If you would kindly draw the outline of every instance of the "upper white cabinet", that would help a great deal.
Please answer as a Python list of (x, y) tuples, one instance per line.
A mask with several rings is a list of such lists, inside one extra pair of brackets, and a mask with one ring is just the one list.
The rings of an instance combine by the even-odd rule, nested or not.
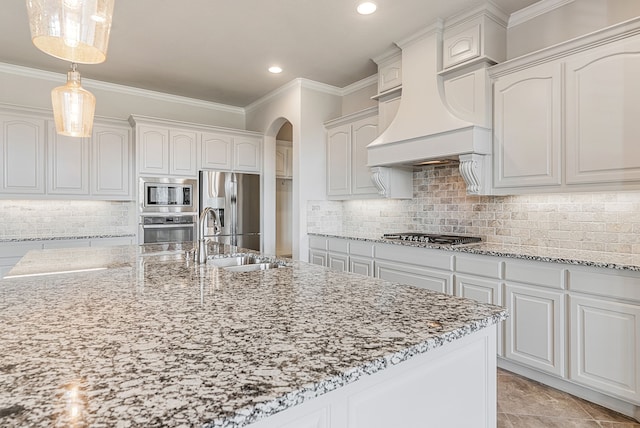
[(371, 178), (371, 170), (367, 165), (367, 145), (373, 141), (378, 135), (376, 109), (373, 108), (326, 123), (327, 129), (327, 195), (333, 199), (344, 199), (370, 197), (378, 197), (378, 192)]
[(132, 151), (131, 130), (129, 126), (104, 125), (95, 123), (93, 129), (93, 134), (91, 144), (91, 194), (107, 198), (111, 197), (128, 199), (132, 198), (131, 169)]
[(192, 176), (197, 176), (197, 166), (196, 162), (197, 156), (197, 136), (196, 132), (176, 129), (170, 129), (169, 134), (169, 175)]
[(511, 187), (544, 186), (557, 186), (561, 184), (561, 104), (561, 64), (547, 63), (498, 78), (494, 84), (494, 186), (498, 188)]
[(201, 162), (201, 167), (204, 169), (211, 169), (230, 170), (232, 166), (232, 151), (233, 137), (229, 135), (209, 132), (203, 132), (201, 135), (201, 145), (202, 149)]
[(566, 63), (566, 184), (614, 183), (640, 181), (640, 120), (640, 107), (637, 102), (640, 98), (640, 48), (640, 38), (634, 37), (577, 54), (568, 59)]
[(489, 71), (494, 83), (494, 119), (493, 194), (619, 190), (640, 188), (640, 146), (636, 142), (640, 140), (640, 109), (636, 100), (640, 98), (640, 82), (635, 78), (640, 72), (640, 18), (598, 31), (585, 36), (496, 65)]
[(9, 194), (45, 194), (45, 150), (46, 120), (40, 118), (27, 115), (0, 112), (0, 124), (1, 128), (0, 141), (0, 188), (2, 193)]
[(197, 138), (195, 132), (159, 126), (141, 125), (136, 130), (136, 135), (139, 170), (140, 174), (163, 175), (175, 175), (195, 177), (197, 173), (196, 159), (197, 147)]
[(239, 136), (234, 138), (233, 147), (233, 168), (235, 171), (250, 172), (261, 172), (261, 151), (262, 141), (260, 138), (247, 136)]
[(90, 139), (64, 136), (56, 133), (54, 122), (49, 121), (48, 144), (48, 168), (47, 193), (52, 194), (83, 195), (89, 195), (89, 171), (90, 165), (89, 161), (90, 143)]
[(138, 164), (137, 174), (166, 176), (170, 175), (196, 178), (199, 169), (207, 169), (259, 173), (262, 169), (262, 136), (253, 132), (186, 123), (139, 116), (131, 116), (128, 121), (135, 127)]
[(292, 159), (293, 152), (291, 142), (283, 141), (277, 141), (276, 148), (276, 178), (292, 178), (293, 174), (293, 170)]
[(116, 200), (131, 200), (132, 141), (130, 128), (127, 123), (107, 120), (95, 120), (92, 138), (79, 138), (60, 135), (56, 133), (54, 124), (50, 112), (24, 109), (8, 109), (0, 113), (0, 124), (2, 131), (0, 138), (0, 198), (58, 198)]
[(448, 68), (475, 60), (480, 60), (495, 64), (504, 61), (506, 57), (506, 23), (507, 17), (492, 7), (481, 8), (464, 14), (447, 21), (443, 37), (443, 68)]
[(386, 58), (383, 62), (379, 63), (378, 72), (378, 92), (381, 93), (402, 86), (402, 64), (401, 53), (397, 53), (390, 57)]

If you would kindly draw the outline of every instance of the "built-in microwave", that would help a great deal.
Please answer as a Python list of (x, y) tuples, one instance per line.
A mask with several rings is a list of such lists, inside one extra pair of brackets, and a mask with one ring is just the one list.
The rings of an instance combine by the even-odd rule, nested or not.
[(198, 209), (198, 202), (197, 179), (168, 178), (146, 177), (140, 177), (139, 182), (139, 191), (140, 213), (168, 213), (183, 212), (196, 213)]

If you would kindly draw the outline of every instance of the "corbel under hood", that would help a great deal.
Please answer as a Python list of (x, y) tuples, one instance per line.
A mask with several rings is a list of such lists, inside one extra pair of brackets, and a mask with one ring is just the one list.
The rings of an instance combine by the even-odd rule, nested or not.
[[(370, 167), (384, 166), (417, 165), (428, 161), (456, 159), (460, 161), (460, 170), (467, 183), (468, 193), (482, 193), (485, 173), (492, 152), (491, 129), (473, 122), (461, 119), (459, 115), (453, 113), (445, 95), (444, 77), (438, 74), (442, 69), (442, 22), (438, 22), (420, 33), (398, 44), (402, 51), (402, 96), (396, 116), (386, 130), (368, 146), (368, 163)], [(484, 126), (489, 121), (484, 120)]]

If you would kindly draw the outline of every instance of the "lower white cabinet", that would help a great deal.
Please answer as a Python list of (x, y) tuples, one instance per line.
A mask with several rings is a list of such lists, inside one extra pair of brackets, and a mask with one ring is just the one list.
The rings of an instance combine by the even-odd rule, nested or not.
[(374, 275), (374, 264), (373, 259), (364, 257), (350, 255), (349, 260), (349, 272), (355, 273), (366, 276), (373, 277)]
[(346, 254), (332, 253), (328, 253), (327, 258), (327, 267), (328, 267), (334, 270), (345, 272), (349, 272), (349, 256)]
[(505, 287), (505, 304), (511, 316), (506, 320), (505, 331), (505, 356), (509, 359), (519, 362), (531, 367), (560, 376), (565, 376), (564, 349), (565, 345), (564, 300), (564, 292), (539, 287), (513, 283), (507, 283)]
[(640, 339), (638, 335), (640, 331), (640, 304), (630, 304), (591, 296), (573, 295), (570, 298), (570, 368), (570, 379), (581, 384), (611, 393), (618, 397), (640, 404)]
[(452, 294), (452, 277), (451, 273), (432, 269), (395, 262), (381, 261), (376, 260), (374, 264), (375, 268), (375, 277), (393, 282), (397, 282), (444, 293)]
[(315, 250), (311, 249), (310, 252), (309, 261), (310, 263), (322, 266), (327, 266), (327, 255), (326, 251), (320, 250)]

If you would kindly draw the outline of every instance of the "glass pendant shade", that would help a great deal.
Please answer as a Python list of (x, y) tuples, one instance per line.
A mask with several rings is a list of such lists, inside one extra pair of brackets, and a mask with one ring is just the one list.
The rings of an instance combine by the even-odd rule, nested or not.
[(76, 69), (76, 65), (74, 63), (67, 75), (67, 81), (66, 85), (54, 88), (51, 92), (54, 117), (57, 133), (68, 136), (77, 137), (90, 137), (91, 135), (95, 108), (95, 98), (93, 94), (81, 87), (80, 74)]
[(114, 0), (26, 0), (32, 40), (36, 47), (49, 55), (75, 63), (96, 64), (104, 62), (106, 57), (114, 5)]

